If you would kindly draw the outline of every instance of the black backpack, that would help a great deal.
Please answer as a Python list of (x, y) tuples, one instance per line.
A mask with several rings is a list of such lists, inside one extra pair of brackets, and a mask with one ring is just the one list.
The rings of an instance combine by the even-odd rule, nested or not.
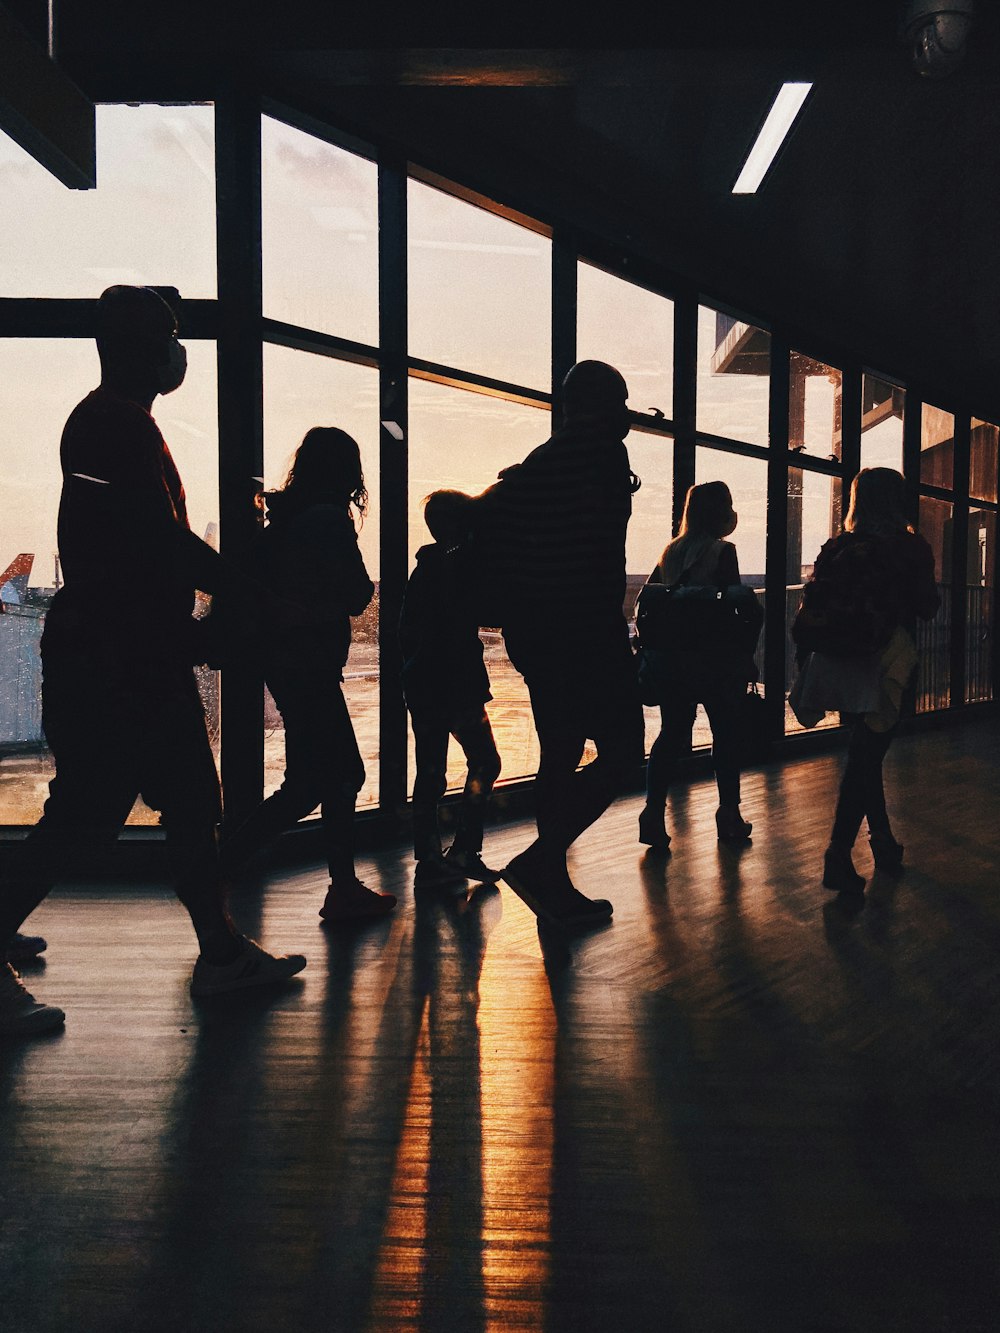
[(791, 628), (791, 636), (800, 653), (818, 652), (835, 657), (868, 656), (885, 648), (897, 622), (893, 592), (897, 572), (885, 543), (876, 537), (849, 535), (837, 540), (838, 547), (822, 564), (822, 576), (811, 578), (803, 587), (801, 601)]

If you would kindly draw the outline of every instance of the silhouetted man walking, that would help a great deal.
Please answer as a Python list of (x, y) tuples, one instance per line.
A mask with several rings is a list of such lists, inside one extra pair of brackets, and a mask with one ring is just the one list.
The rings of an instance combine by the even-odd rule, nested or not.
[[(43, 638), (43, 727), (57, 767), (42, 818), (25, 843), (11, 853), (0, 901), (0, 941), (7, 941), (60, 877), (79, 867), (80, 853), (114, 841), (139, 795), (161, 812), (178, 896), (191, 917), (201, 947), (190, 989), (197, 995), (208, 995), (287, 978), (306, 966), (303, 956), (274, 957), (235, 931), (223, 906), (215, 860), (216, 829), (220, 816), (219, 784), (191, 664), (205, 660), (192, 614), (195, 589), (246, 598), (221, 558), (189, 529), (183, 487), (164, 439), (150, 413), (155, 396), (178, 388), (185, 376), (186, 354), (177, 340), (175, 314), (153, 289), (119, 286), (105, 290), (96, 307), (102, 383), (73, 410), (60, 442), (63, 483), (58, 522), (59, 549), (65, 580), (48, 613)], [(7, 962), (0, 965), (0, 1034), (31, 1034), (58, 1027), (65, 1017), (60, 1009), (35, 1002)]]
[[(625, 588), (625, 536), (636, 486), (623, 441), (629, 429), (626, 382), (613, 367), (595, 360), (574, 365), (563, 383), (563, 426), (519, 465), (507, 469), (481, 499), (484, 552), (492, 567), (509, 657), (526, 678), (541, 752), (536, 787), (538, 839), (507, 866), (503, 878), (539, 917), (575, 926), (608, 919), (614, 909), (607, 899), (590, 900), (574, 887), (565, 860), (568, 846), (601, 815), (643, 761), (643, 719), (623, 608)], [(578, 771), (587, 738), (596, 744), (598, 758)]]

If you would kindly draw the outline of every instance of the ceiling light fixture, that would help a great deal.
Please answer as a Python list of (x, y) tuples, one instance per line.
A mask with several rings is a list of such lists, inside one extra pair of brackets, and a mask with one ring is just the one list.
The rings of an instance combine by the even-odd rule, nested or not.
[(811, 83), (796, 83), (784, 83), (778, 93), (732, 190), (733, 194), (752, 194), (757, 191), (788, 134), (812, 87)]
[(901, 27), (902, 40), (911, 48), (914, 65), (919, 73), (929, 78), (940, 78), (952, 73), (964, 60), (968, 32), (972, 24), (975, 8), (974, 0), (907, 0)]

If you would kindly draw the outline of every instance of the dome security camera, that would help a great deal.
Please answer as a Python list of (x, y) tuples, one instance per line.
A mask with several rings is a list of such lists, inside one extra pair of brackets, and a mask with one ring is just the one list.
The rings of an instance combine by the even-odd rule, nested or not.
[(911, 47), (915, 67), (921, 75), (933, 78), (943, 77), (953, 72), (964, 60), (967, 35), (973, 21), (975, 6), (974, 0), (907, 0), (901, 27), (902, 40)]

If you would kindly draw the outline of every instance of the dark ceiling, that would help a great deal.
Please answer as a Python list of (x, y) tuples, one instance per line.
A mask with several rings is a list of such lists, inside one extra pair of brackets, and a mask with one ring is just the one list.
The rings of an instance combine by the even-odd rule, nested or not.
[[(946, 407), (962, 401), (984, 416), (1000, 412), (997, 218), (1000, 207), (1000, 36), (996, 6), (983, 0), (965, 66), (942, 81), (923, 80), (911, 69), (897, 33), (900, 5), (890, 2), (662, 5), (657, 13), (630, 0), (582, 15), (550, 7), (506, 6), (487, 31), (467, 8), (435, 6), (409, 12), (374, 3), (345, 18), (341, 7), (289, 0), (260, 14), (251, 7), (178, 1), (155, 9), (121, 0), (76, 0), (57, 11), (60, 62), (95, 100), (211, 99), (225, 84), (249, 80), (264, 92), (376, 141), (399, 144), (416, 160), (523, 208), (594, 231), (697, 284), (702, 293), (783, 323), (821, 356), (850, 348), (875, 369), (904, 378)], [(778, 84), (792, 78), (816, 84), (795, 133), (758, 196), (733, 197), (730, 187)], [(7, 6), (39, 30), (45, 3), (7, 0)]]

